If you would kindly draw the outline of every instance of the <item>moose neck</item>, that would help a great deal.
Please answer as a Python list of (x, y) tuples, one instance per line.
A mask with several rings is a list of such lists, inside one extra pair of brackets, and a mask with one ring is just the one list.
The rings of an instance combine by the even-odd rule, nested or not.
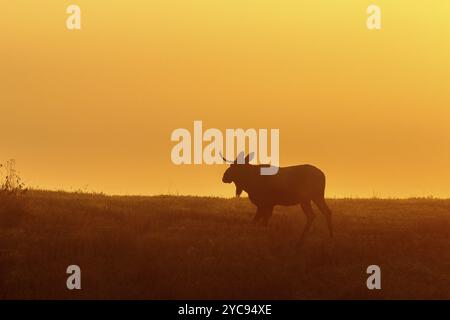
[(260, 171), (258, 166), (252, 165), (247, 165), (246, 170), (244, 170), (237, 180), (235, 182), (238, 187), (249, 193), (256, 189), (259, 184), (260, 176)]

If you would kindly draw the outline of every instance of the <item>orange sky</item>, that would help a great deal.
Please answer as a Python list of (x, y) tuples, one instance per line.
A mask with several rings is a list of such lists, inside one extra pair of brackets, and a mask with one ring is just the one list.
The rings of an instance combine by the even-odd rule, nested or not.
[[(434, 0), (360, 1), (239, 0), (65, 1), (44, 0), (40, 1), (7, 1), (2, 4), (0, 23), (1, 46), (0, 55), (0, 113), (2, 121), (0, 162), (14, 157), (27, 185), (44, 188), (69, 190), (82, 189), (118, 194), (150, 194), (171, 193), (234, 196), (233, 186), (220, 183), (225, 166), (175, 166), (170, 159), (171, 147), (170, 134), (175, 128), (185, 127), (192, 130), (193, 120), (202, 120), (205, 128), (280, 128), (280, 160), (282, 166), (304, 163), (314, 164), (326, 172), (328, 179), (327, 196), (391, 197), (428, 196), (450, 197), (450, 2)], [(373, 2), (382, 8), (382, 31), (369, 31), (366, 27), (366, 8)], [(73, 3), (80, 5), (82, 13), (82, 31), (66, 30), (66, 7)]]

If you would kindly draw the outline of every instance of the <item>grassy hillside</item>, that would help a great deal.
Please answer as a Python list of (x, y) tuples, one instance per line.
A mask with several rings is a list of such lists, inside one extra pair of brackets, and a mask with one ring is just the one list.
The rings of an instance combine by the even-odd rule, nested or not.
[[(450, 298), (450, 200), (327, 200), (334, 213), (335, 238), (330, 241), (324, 219), (316, 209), (317, 216), (309, 238), (299, 253), (294, 245), (306, 220), (298, 207), (277, 207), (269, 226), (265, 228), (251, 223), (255, 208), (245, 199), (231, 199), (165, 196), (149, 197), (111, 197), (99, 195), (30, 191), (17, 201), (0, 197), (0, 298), (99, 298), (148, 299), (207, 298), (247, 299), (376, 298)], [(369, 291), (366, 287), (366, 267), (372, 264), (380, 265), (382, 272), (382, 291)], [(82, 272), (82, 291), (66, 290), (66, 267), (72, 264), (80, 265)]]

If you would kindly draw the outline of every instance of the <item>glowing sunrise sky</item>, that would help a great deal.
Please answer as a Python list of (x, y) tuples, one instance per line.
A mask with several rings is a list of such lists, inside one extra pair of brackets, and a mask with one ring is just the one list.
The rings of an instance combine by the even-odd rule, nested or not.
[[(53, 0), (3, 1), (0, 12), (0, 115), (1, 119), (0, 162), (15, 157), (19, 171), (28, 185), (48, 189), (84, 189), (116, 194), (155, 194), (168, 193), (233, 196), (234, 188), (221, 182), (224, 165), (177, 166), (171, 163), (170, 152), (175, 143), (170, 140), (170, 133), (177, 128), (192, 128), (194, 120), (202, 120), (204, 128), (280, 128), (280, 160), (282, 166), (305, 163), (315, 164), (327, 174), (327, 196), (392, 197), (429, 196), (450, 197), (450, 1), (387, 0), (309, 0), (130, 0), (126, 1), (84, 0), (67, 1)], [(70, 32), (66, 27), (66, 7), (75, 3), (81, 7), (82, 30)], [(382, 30), (368, 31), (366, 9), (372, 3), (382, 7)]]

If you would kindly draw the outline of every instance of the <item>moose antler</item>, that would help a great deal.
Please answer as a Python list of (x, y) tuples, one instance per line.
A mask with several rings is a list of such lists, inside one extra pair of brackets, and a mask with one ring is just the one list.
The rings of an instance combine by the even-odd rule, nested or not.
[(234, 161), (227, 160), (222, 154), (223, 153), (219, 152), (220, 157), (227, 163), (234, 163)]

